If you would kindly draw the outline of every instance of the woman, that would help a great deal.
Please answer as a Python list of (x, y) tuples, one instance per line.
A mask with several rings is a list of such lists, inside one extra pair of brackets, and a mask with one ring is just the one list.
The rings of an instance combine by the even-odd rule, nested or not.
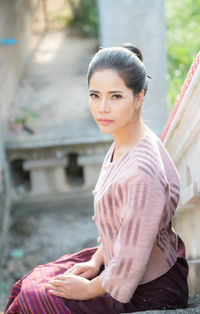
[(89, 99), (89, 106), (94, 119), (102, 132), (106, 134), (112, 134), (114, 141), (107, 153), (94, 191), (94, 208), (95, 214), (93, 218), (97, 225), (100, 237), (100, 246), (83, 250), (72, 255), (66, 255), (54, 262), (38, 266), (14, 285), (5, 313), (95, 313), (99, 314), (126, 313), (145, 310), (158, 309), (172, 309), (187, 307), (188, 293), (187, 279), (188, 267), (185, 259), (184, 244), (174, 231), (172, 227), (172, 219), (179, 200), (179, 177), (174, 165), (167, 152), (159, 139), (145, 124), (141, 118), (140, 111), (148, 87), (147, 76), (140, 50), (130, 44), (124, 44), (118, 47), (107, 48), (99, 50), (90, 63), (88, 71)]

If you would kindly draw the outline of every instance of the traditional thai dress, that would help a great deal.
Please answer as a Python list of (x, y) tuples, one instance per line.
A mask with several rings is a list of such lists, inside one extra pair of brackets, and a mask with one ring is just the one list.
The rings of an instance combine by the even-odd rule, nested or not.
[(161, 141), (149, 128), (148, 131), (142, 140), (117, 160), (112, 161), (115, 145), (113, 141), (105, 157), (97, 183), (93, 191), (94, 197), (94, 214), (93, 219), (96, 223), (101, 241), (104, 263), (99, 273), (101, 285), (105, 289), (106, 293), (93, 299), (81, 301), (62, 298), (50, 294), (45, 287), (46, 283), (58, 274), (62, 274), (74, 264), (89, 260), (96, 251), (97, 247), (85, 249), (72, 255), (66, 255), (53, 262), (35, 267), (30, 273), (14, 284), (6, 309), (6, 313), (75, 313), (102, 314), (127, 313), (145, 310), (162, 309), (174, 309), (187, 307), (188, 289), (187, 281), (188, 267), (185, 257), (185, 250), (183, 242), (174, 231), (172, 225), (172, 220), (179, 201), (179, 176), (171, 159)]

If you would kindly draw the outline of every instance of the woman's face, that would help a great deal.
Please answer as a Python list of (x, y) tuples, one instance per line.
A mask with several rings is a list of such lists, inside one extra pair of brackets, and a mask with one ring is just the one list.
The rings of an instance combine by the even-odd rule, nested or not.
[[(143, 96), (141, 101), (138, 101), (138, 96), (134, 96), (132, 90), (126, 87), (124, 81), (120, 77), (116, 71), (108, 69), (104, 70), (95, 71), (90, 80), (89, 85), (89, 106), (93, 117), (98, 126), (103, 133), (108, 134), (114, 134), (115, 132), (122, 131), (131, 124), (138, 119), (138, 110), (143, 100)], [(139, 98), (141, 98), (140, 94)]]

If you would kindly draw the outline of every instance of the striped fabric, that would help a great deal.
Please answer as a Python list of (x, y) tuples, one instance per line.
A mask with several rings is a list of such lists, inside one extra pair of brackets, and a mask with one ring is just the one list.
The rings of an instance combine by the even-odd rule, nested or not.
[[(13, 286), (6, 309), (5, 314), (17, 313), (26, 314), (62, 314), (66, 313), (81, 314), (104, 314), (131, 313), (140, 311), (185, 308), (188, 300), (188, 289), (187, 282), (188, 266), (185, 257), (185, 251), (183, 242), (178, 237), (178, 242), (177, 261), (173, 267), (166, 273), (158, 278), (145, 284), (138, 286), (134, 293), (129, 303), (122, 303), (113, 298), (110, 294), (106, 293), (92, 299), (86, 300), (71, 300), (50, 295), (45, 287), (45, 283), (52, 278), (53, 274), (61, 274), (75, 263), (88, 261), (96, 251), (97, 247), (84, 249), (72, 255), (68, 254), (63, 256), (56, 261), (44, 265), (40, 265), (36, 267), (28, 274), (16, 283)], [(102, 272), (104, 267), (99, 270)]]
[[(59, 297), (50, 294), (46, 288), (46, 283), (54, 278), (55, 276), (63, 274), (66, 270), (70, 268), (76, 263), (84, 262), (90, 260), (92, 256), (96, 251), (97, 247), (84, 249), (74, 254), (67, 254), (61, 257), (55, 261), (43, 265), (39, 265), (35, 268), (13, 285), (9, 299), (6, 307), (5, 314), (19, 313), (22, 314), (65, 314), (78, 313), (76, 314), (85, 313), (84, 308), (90, 307), (83, 304), (86, 301), (79, 301), (66, 299)], [(109, 301), (109, 306), (112, 306), (112, 302)], [(75, 307), (76, 311), (71, 310)]]
[(177, 258), (176, 254), (177, 250), (177, 236), (172, 227), (172, 219), (178, 203), (179, 197), (179, 177), (172, 161), (160, 140), (153, 132), (149, 130), (143, 139), (128, 152), (124, 154), (118, 159), (112, 162), (111, 159), (114, 149), (114, 143), (112, 144), (105, 157), (97, 184), (93, 192), (94, 196), (94, 206), (95, 214), (93, 218), (97, 225), (102, 244), (104, 257), (105, 269), (100, 276), (101, 283), (103, 287), (112, 297), (121, 302), (129, 302), (137, 286), (153, 280), (167, 272), (175, 263)]
[[(53, 313), (57, 314), (62, 313), (66, 313), (70, 314), (71, 312), (68, 307), (64, 303), (63, 298), (56, 297), (47, 292), (45, 285), (50, 280), (55, 276), (62, 273), (66, 270), (65, 263), (62, 264), (62, 258), (54, 262), (44, 265), (40, 265), (35, 268), (27, 275), (22, 278), (13, 286), (9, 300), (6, 309), (5, 314), (18, 313), (24, 314), (31, 313), (29, 314), (41, 313)], [(65, 262), (70, 257), (70, 255), (65, 256)]]

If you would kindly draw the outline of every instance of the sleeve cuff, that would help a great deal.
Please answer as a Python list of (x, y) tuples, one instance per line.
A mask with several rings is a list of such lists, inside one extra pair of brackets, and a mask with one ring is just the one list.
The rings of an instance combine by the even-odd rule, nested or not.
[(129, 287), (126, 288), (126, 290), (122, 284), (121, 280), (117, 279), (111, 282), (110, 278), (107, 275), (106, 268), (99, 276), (100, 282), (104, 290), (113, 297), (113, 298), (122, 303), (126, 303), (130, 302), (131, 299), (135, 290), (134, 287), (129, 288)]

